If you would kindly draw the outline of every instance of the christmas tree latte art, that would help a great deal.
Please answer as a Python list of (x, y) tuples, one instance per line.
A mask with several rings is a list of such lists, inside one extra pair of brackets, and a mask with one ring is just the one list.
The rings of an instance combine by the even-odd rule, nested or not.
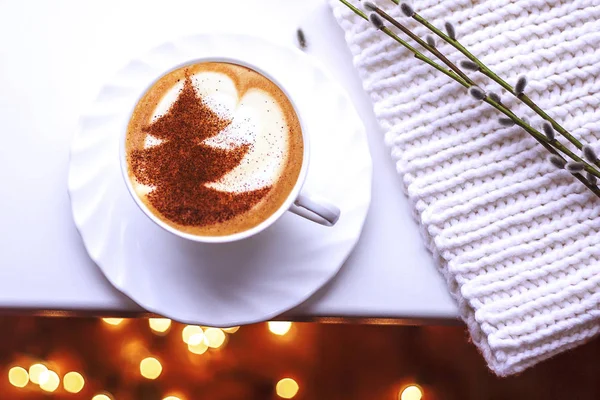
[(154, 215), (180, 231), (198, 235), (222, 236), (244, 231), (257, 225), (275, 212), (286, 199), (296, 182), (301, 168), (303, 153), (302, 134), (298, 118), (288, 98), (273, 82), (257, 72), (242, 66), (226, 63), (200, 63), (175, 70), (162, 77), (149, 89), (136, 106), (128, 127), (126, 145), (129, 176), (136, 193)]

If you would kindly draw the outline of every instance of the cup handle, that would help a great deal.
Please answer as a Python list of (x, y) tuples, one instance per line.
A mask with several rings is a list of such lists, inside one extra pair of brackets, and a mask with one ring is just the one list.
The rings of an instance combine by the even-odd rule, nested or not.
[(295, 214), (325, 226), (334, 226), (340, 217), (340, 209), (334, 205), (322, 199), (317, 199), (313, 196), (309, 195), (305, 193), (301, 193), (292, 205), (289, 210), (290, 211)]

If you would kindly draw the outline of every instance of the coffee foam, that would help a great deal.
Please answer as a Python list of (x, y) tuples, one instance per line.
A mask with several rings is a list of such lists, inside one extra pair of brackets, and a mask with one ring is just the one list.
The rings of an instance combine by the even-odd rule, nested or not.
[[(280, 177), (286, 165), (286, 156), (289, 145), (289, 129), (283, 110), (276, 100), (267, 92), (259, 88), (250, 88), (240, 97), (234, 81), (224, 73), (208, 71), (196, 73), (190, 77), (193, 85), (200, 98), (215, 112), (223, 118), (231, 120), (231, 124), (219, 134), (202, 142), (212, 147), (230, 149), (246, 144), (252, 145), (250, 149), (239, 165), (227, 173), (217, 181), (206, 184), (207, 187), (226, 192), (243, 192), (259, 189), (273, 185)], [(176, 101), (184, 83), (180, 80), (168, 90), (158, 103), (150, 119), (151, 123), (168, 112), (172, 104)], [(152, 191), (153, 187), (137, 183), (134, 188), (139, 195), (146, 195)], [(147, 134), (144, 143), (145, 148), (159, 145), (162, 141)]]
[[(205, 62), (189, 65), (169, 72), (154, 83), (139, 100), (133, 112), (127, 129), (126, 146), (130, 182), (136, 194), (153, 215), (178, 231), (201, 236), (224, 236), (252, 228), (280, 209), (295, 186), (303, 164), (303, 143), (301, 126), (291, 101), (277, 85), (258, 72), (237, 64), (214, 62)], [(159, 145), (164, 141), (147, 134), (152, 130), (147, 128), (162, 115), (166, 115), (177, 100), (187, 78), (203, 103), (220, 117), (231, 122), (216, 135), (203, 140), (202, 144), (218, 149), (231, 149), (232, 154), (242, 145), (248, 149), (240, 153), (242, 158), (222, 176), (211, 182), (203, 181), (197, 183), (216, 193), (226, 192), (232, 195), (231, 202), (223, 205), (223, 211), (232, 216), (218, 223), (200, 224), (182, 224), (166, 215), (153, 203), (152, 196), (159, 187), (140, 184), (132, 169), (133, 153)], [(249, 199), (245, 195), (262, 191), (266, 193), (246, 211), (233, 211)], [(199, 132), (199, 136), (208, 137)]]

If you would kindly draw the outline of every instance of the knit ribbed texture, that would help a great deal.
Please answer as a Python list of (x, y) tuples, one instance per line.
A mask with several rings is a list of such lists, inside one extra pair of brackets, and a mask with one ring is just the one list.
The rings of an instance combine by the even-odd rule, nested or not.
[[(383, 33), (377, 31), (336, 0), (331, 0), (335, 15), (344, 31), (364, 86), (373, 101), (375, 113), (385, 133), (385, 143), (389, 146), (427, 243), (449, 285), (473, 339), (494, 372), (500, 376), (516, 373), (560, 352), (585, 342), (600, 331), (600, 201), (568, 172), (554, 169), (546, 160), (547, 151), (519, 127), (501, 127), (497, 120), (501, 115), (491, 107), (468, 96), (463, 87), (419, 61)], [(570, 132), (598, 149), (600, 137), (600, 0), (418, 0), (412, 4), (415, 10), (442, 29), (445, 19), (455, 24), (459, 41), (500, 76), (514, 84), (521, 73), (530, 79), (526, 93)], [(480, 73), (469, 73), (483, 89), (496, 91), (504, 102), (541, 129), (540, 118)], [(414, 20), (401, 16), (400, 8), (388, 0), (378, 0), (379, 5), (423, 37), (427, 31)], [(438, 46), (455, 63), (465, 58), (453, 48), (437, 39)]]

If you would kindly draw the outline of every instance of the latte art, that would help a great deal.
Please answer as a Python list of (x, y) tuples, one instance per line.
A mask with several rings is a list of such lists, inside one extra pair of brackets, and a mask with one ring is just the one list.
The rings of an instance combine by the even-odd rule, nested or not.
[[(285, 166), (285, 156), (288, 146), (288, 134), (281, 134), (289, 130), (285, 116), (277, 101), (267, 92), (261, 89), (250, 88), (244, 95), (240, 96), (233, 80), (227, 74), (211, 72), (200, 72), (189, 77), (195, 92), (209, 108), (222, 118), (231, 122), (217, 135), (204, 140), (205, 145), (216, 148), (233, 149), (242, 145), (251, 145), (252, 148), (235, 168), (214, 182), (207, 183), (206, 186), (221, 191), (239, 192), (271, 186), (279, 177)], [(153, 122), (165, 115), (176, 101), (184, 87), (185, 82), (181, 81), (171, 88), (164, 96), (157, 106), (152, 116)], [(160, 139), (148, 134), (144, 146), (149, 147), (162, 143)], [(151, 189), (139, 184), (139, 193), (147, 193)]]
[(301, 167), (303, 148), (299, 121), (289, 100), (275, 84), (259, 73), (238, 65), (223, 63), (203, 63), (182, 68), (166, 75), (154, 84), (136, 106), (128, 128), (126, 147), (130, 179), (136, 193), (154, 214), (179, 230), (200, 235), (225, 235), (240, 232), (260, 223), (279, 208), (295, 184)]

